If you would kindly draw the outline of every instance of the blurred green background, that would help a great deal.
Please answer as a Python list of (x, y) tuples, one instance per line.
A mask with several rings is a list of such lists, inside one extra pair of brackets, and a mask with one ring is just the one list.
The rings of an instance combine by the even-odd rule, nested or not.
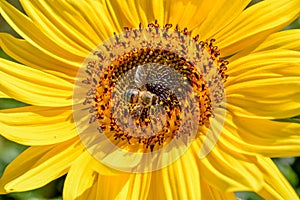
[[(33, 191), (27, 192), (17, 193), (13, 193), (6, 195), (0, 195), (0, 200), (42, 200), (49, 199), (56, 200), (61, 199), (61, 197), (64, 179), (66, 177), (61, 177), (60, 179), (56, 180), (41, 188)], [(279, 168), (300, 196), (300, 158), (279, 158), (274, 160)], [(7, 140), (0, 136), (0, 176), (1, 176), (6, 166), (19, 154), (23, 151), (26, 147)], [(0, 109), (4, 109), (23, 106), (27, 106), (24, 103), (16, 101), (12, 99), (0, 99)], [(248, 192), (240, 192), (236, 194), (238, 199), (249, 200), (253, 200), (262, 199), (254, 193)], [(12, 30), (10, 28), (0, 16), (0, 32), (8, 32), (18, 37), (18, 35)], [(290, 25), (285, 29), (291, 29), (300, 28), (300, 17)], [(15, 6), (22, 11), (23, 11), (17, 0), (8, 0)], [(287, 119), (284, 121), (291, 121), (294, 123), (300, 123), (300, 117), (296, 117), (292, 119)], [(0, 49), (0, 57), (10, 59), (4, 52)], [(251, 4), (258, 2), (260, 0), (254, 0)]]

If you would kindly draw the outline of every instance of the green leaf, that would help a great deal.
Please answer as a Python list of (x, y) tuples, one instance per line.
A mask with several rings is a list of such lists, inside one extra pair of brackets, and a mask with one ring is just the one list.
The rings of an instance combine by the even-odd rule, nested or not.
[(0, 57), (14, 62), (18, 62), (12, 58), (4, 52), (2, 48), (0, 48)]
[(238, 200), (262, 200), (264, 199), (260, 197), (260, 196), (253, 192), (237, 192), (235, 193)]
[(0, 98), (0, 110), (4, 109), (13, 108), (17, 107), (28, 106), (28, 104), (12, 99), (6, 98)]
[(300, 116), (295, 116), (297, 117), (294, 117), (286, 119), (277, 119), (273, 121), (276, 121), (285, 122), (296, 123), (300, 123)]
[(295, 171), (292, 169), (291, 165), (295, 162), (295, 158), (291, 157), (292, 158), (277, 158), (272, 160), (276, 163), (276, 164), (279, 169), (284, 175), (290, 183), (294, 188), (299, 184), (299, 180), (297, 175)]

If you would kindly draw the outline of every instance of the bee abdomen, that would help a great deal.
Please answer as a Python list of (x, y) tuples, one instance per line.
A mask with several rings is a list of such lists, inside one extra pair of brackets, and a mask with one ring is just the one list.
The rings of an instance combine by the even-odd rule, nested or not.
[(156, 95), (158, 99), (156, 100), (159, 101), (164, 101), (169, 97), (172, 92), (166, 87), (158, 83), (154, 83), (156, 82), (147, 84), (146, 85), (147, 90)]
[(131, 103), (136, 103), (138, 101), (139, 91), (135, 89), (129, 89), (125, 91), (124, 94), (124, 98), (126, 102)]

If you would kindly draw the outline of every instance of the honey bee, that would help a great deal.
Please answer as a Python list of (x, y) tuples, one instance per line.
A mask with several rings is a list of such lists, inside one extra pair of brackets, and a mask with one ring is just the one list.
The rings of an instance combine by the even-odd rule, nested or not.
[(152, 105), (156, 104), (158, 100), (158, 97), (154, 94), (148, 91), (142, 91), (138, 89), (129, 89), (124, 92), (124, 98), (127, 103), (133, 104), (137, 104), (145, 108), (147, 108), (151, 106)]
[(143, 121), (147, 123), (145, 124), (148, 124), (149, 117), (150, 111), (149, 111), (151, 106), (157, 104), (158, 102), (158, 97), (154, 94), (148, 91), (143, 91), (136, 89), (129, 89), (124, 92), (124, 98), (127, 103), (128, 103), (129, 107), (129, 113), (133, 120), (135, 120), (135, 124), (139, 124)]
[(146, 89), (145, 84), (146, 75), (145, 70), (142, 66), (138, 66), (138, 67), (135, 74), (135, 78), (134, 80), (137, 86), (137, 87), (130, 89), (126, 90), (123, 95), (125, 101), (128, 103), (129, 107), (129, 114), (134, 118), (132, 119), (140, 120), (141, 116), (144, 115), (142, 120), (143, 120), (149, 116), (149, 108), (153, 105), (157, 104), (159, 99), (157, 95), (152, 93)]

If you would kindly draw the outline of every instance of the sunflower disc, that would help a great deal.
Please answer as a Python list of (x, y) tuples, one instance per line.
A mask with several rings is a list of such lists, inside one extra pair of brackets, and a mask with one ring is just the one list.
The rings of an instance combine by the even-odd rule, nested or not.
[(75, 84), (73, 100), (74, 118), (80, 138), (88, 151), (98, 160), (108, 166), (121, 171), (138, 173), (154, 171), (169, 165), (185, 153), (196, 138), (200, 138), (202, 142), (202, 147), (199, 153), (200, 158), (207, 156), (217, 141), (222, 127), (225, 114), (225, 95), (223, 87), (223, 79), (216, 65), (214, 58), (208, 51), (205, 45), (197, 42), (184, 33), (166, 28), (149, 27), (144, 28), (128, 30), (105, 41), (90, 53), (78, 72)]

